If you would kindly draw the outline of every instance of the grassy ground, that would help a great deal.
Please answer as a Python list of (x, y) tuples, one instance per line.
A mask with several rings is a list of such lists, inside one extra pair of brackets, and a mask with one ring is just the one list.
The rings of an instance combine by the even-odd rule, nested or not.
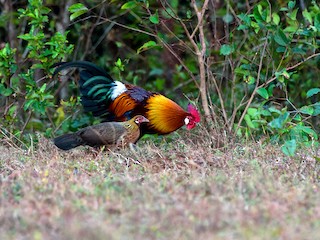
[(173, 135), (174, 142), (159, 141), (155, 145), (152, 141), (140, 142), (138, 152), (134, 154), (128, 150), (95, 154), (82, 147), (68, 152), (58, 151), (49, 140), (42, 139), (39, 147), (35, 150), (24, 151), (4, 144), (0, 145), (0, 185), (1, 189), (0, 202), (0, 239), (234, 239), (315, 239), (320, 236), (320, 201), (319, 166), (314, 157), (319, 155), (316, 151), (306, 150), (299, 157), (291, 158), (283, 156), (277, 147), (260, 143), (226, 144), (224, 148), (214, 146), (216, 141), (209, 135), (196, 139), (197, 132), (185, 134), (182, 130), (183, 136)]

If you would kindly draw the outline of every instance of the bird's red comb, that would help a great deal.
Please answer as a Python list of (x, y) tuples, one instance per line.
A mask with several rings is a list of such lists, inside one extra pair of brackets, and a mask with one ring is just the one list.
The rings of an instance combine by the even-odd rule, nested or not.
[(195, 122), (200, 122), (200, 114), (196, 108), (191, 104), (188, 104), (188, 111), (193, 117)]

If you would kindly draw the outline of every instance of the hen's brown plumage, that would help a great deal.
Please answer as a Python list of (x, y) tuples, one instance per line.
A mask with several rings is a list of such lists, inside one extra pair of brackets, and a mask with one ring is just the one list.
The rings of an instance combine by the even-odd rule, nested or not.
[(106, 146), (109, 148), (111, 148), (119, 146), (124, 147), (131, 143), (135, 143), (139, 139), (140, 133), (140, 124), (148, 122), (150, 121), (142, 115), (137, 115), (128, 121), (122, 122), (106, 122), (84, 128), (76, 132), (60, 136), (54, 139), (54, 144), (59, 148), (63, 150), (68, 150), (77, 147), (81, 145), (87, 145), (93, 147)]

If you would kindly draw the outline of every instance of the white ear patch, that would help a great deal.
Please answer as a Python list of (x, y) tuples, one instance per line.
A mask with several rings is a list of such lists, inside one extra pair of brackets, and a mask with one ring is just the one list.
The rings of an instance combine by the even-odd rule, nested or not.
[(118, 81), (115, 81), (115, 85), (116, 84), (113, 88), (112, 86), (112, 90), (111, 99), (113, 100), (119, 96), (120, 95), (127, 90), (126, 86), (122, 83)]
[(190, 121), (188, 117), (187, 116), (184, 120), (185, 125), (188, 125)]

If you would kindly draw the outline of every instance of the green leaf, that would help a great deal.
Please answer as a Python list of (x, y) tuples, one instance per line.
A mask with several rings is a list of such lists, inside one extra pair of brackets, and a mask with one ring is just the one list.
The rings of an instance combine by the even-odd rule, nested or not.
[(313, 88), (309, 90), (308, 91), (306, 95), (307, 95), (307, 98), (309, 98), (314, 95), (319, 93), (320, 92), (320, 88)]
[(317, 102), (313, 104), (314, 110), (313, 116), (316, 116), (320, 114), (320, 102)]
[(6, 96), (6, 97), (11, 95), (13, 92), (14, 91), (10, 88), (6, 88), (4, 85), (0, 83), (0, 95)]
[(248, 75), (247, 82), (246, 80), (247, 84), (251, 85), (249, 84), (254, 84), (255, 82), (255, 78), (254, 77), (250, 75), (249, 77)]
[(296, 121), (301, 122), (302, 118), (301, 114), (296, 114), (293, 119)]
[(228, 13), (224, 16), (223, 17), (223, 21), (227, 24), (231, 23), (234, 19), (233, 17), (234, 16)]
[(248, 26), (243, 24), (242, 24), (238, 26), (237, 30), (244, 30), (248, 29)]
[(281, 115), (277, 118), (273, 120), (268, 124), (271, 128), (278, 129), (282, 129), (284, 125), (287, 121), (290, 115), (288, 112), (285, 112), (285, 113)]
[(244, 25), (250, 26), (251, 20), (251, 18), (247, 15), (243, 13), (242, 13), (238, 15), (237, 15), (241, 21), (242, 21), (246, 24)]
[(20, 38), (27, 41), (30, 40), (34, 39), (34, 36), (33, 36), (28, 33), (27, 34), (19, 35), (18, 34), (18, 38)]
[(152, 69), (149, 73), (149, 76), (161, 76), (164, 72), (165, 71), (161, 68), (156, 68)]
[(276, 33), (274, 37), (274, 39), (279, 45), (283, 46), (287, 46), (289, 42), (289, 41), (284, 32), (280, 29), (276, 32)]
[(303, 10), (302, 14), (305, 19), (307, 19), (310, 24), (314, 23), (313, 22), (311, 14), (309, 13), (307, 9), (306, 9), (304, 10)]
[(155, 24), (159, 24), (159, 18), (158, 11), (156, 11), (156, 13), (150, 16), (149, 19), (151, 23)]
[(282, 71), (282, 76), (283, 76), (287, 79), (291, 78), (290, 77), (290, 74), (285, 70)]
[(257, 22), (262, 22), (263, 20), (262, 16), (261, 15), (262, 7), (259, 3), (259, 5), (257, 5), (254, 7), (253, 14), (254, 17)]
[(273, 96), (273, 91), (276, 86), (275, 84), (271, 84), (270, 86), (269, 84), (268, 91), (269, 96)]
[(86, 10), (82, 10), (84, 11), (79, 11), (74, 13), (70, 15), (70, 21), (72, 21), (78, 17), (86, 13), (88, 11)]
[(242, 67), (238, 67), (236, 68), (235, 69), (235, 73), (239, 75), (243, 75), (246, 76), (250, 74), (251, 73), (247, 70), (240, 68)]
[(282, 112), (274, 107), (271, 107), (267, 109), (272, 113), (276, 113), (280, 115), (281, 113)]
[(252, 121), (251, 120), (250, 116), (247, 114), (246, 114), (244, 118), (245, 121), (248, 127), (254, 129), (255, 127)]
[(225, 56), (229, 55), (233, 52), (233, 48), (229, 45), (227, 44), (225, 44), (221, 46), (220, 51), (220, 55), (224, 55)]
[(157, 46), (157, 43), (154, 41), (149, 41), (145, 43), (140, 47), (138, 48), (137, 52), (138, 54), (143, 51), (147, 50), (156, 46)]
[(157, 78), (155, 82), (154, 83), (158, 91), (161, 91), (165, 89), (165, 79), (161, 78)]
[(293, 9), (295, 6), (296, 2), (294, 1), (289, 1), (288, 3), (288, 7), (289, 9)]
[(86, 7), (81, 3), (78, 3), (71, 5), (68, 9), (70, 13), (72, 13), (70, 17), (71, 22), (72, 21), (76, 18), (84, 14), (88, 11), (88, 8)]
[(8, 112), (9, 116), (13, 116), (13, 115), (16, 111), (18, 107), (16, 105), (12, 105), (14, 106), (10, 107)]
[(44, 93), (46, 89), (46, 83), (44, 83), (41, 87), (39, 91), (40, 93)]
[(292, 33), (298, 32), (297, 31), (299, 28), (299, 23), (296, 21), (291, 22), (293, 23), (289, 23), (291, 24), (282, 31)]
[(277, 13), (273, 13), (272, 16), (273, 23), (276, 25), (279, 25), (280, 19), (279, 15)]
[(299, 109), (300, 113), (305, 114), (312, 116), (314, 112), (314, 108), (311, 106), (303, 106), (300, 110)]
[(315, 139), (318, 139), (318, 135), (317, 134), (311, 127), (307, 126), (303, 126), (297, 125), (298, 130), (302, 131)]
[(275, 72), (275, 75), (278, 80), (283, 83), (284, 82), (284, 78), (289, 79), (291, 75), (284, 69), (281, 70), (277, 72)]
[(251, 116), (253, 118), (257, 116), (258, 114), (258, 110), (255, 108), (253, 108), (249, 107), (247, 111), (247, 114)]
[(122, 62), (120, 58), (118, 58), (115, 64), (117, 66), (121, 66), (122, 64)]
[[(171, 8), (167, 7), (169, 8), (161, 9), (161, 16), (166, 19), (172, 19), (174, 15), (175, 17), (176, 15), (175, 11)], [(186, 14), (188, 15), (188, 10)], [(192, 15), (190, 15), (190, 17), (191, 19)], [(191, 14), (190, 10), (189, 9), (190, 14)]]
[(28, 110), (30, 106), (36, 103), (38, 101), (34, 99), (32, 99), (27, 101), (26, 102), (24, 105), (24, 110)]
[(121, 6), (121, 10), (132, 9), (136, 7), (137, 6), (137, 2), (135, 1), (130, 1), (128, 2), (127, 2)]
[(263, 109), (264, 110), (260, 110), (260, 114), (263, 116), (271, 116), (271, 112), (267, 110)]
[(268, 91), (264, 88), (259, 88), (257, 91), (258, 94), (265, 99), (268, 99), (269, 97)]
[(278, 48), (277, 46), (276, 52), (280, 53), (284, 53), (286, 51), (286, 47), (280, 46)]
[(320, 32), (320, 13), (319, 13), (315, 16), (314, 21), (314, 27), (318, 30), (316, 31)]
[(80, 10), (84, 10), (88, 8), (86, 7), (81, 3), (77, 3), (72, 5), (68, 8), (68, 11), (72, 13), (76, 12)]
[(254, 28), (255, 33), (257, 34), (259, 32), (260, 28), (260, 24), (259, 24), (256, 22), (252, 21), (251, 23), (251, 27)]
[(277, 77), (277, 78), (279, 82), (284, 83), (285, 79), (283, 75), (282, 74), (278, 76)]
[(298, 9), (293, 10), (290, 14), (289, 12), (287, 15), (291, 20), (296, 20), (296, 16), (297, 16)]
[(297, 144), (295, 139), (291, 139), (293, 140), (287, 140), (281, 148), (282, 151), (285, 155), (290, 156), (294, 156), (295, 150), (296, 152)]
[(189, 10), (188, 9), (186, 14), (188, 19), (192, 18), (192, 12)]
[(124, 65), (119, 57), (118, 59), (115, 63), (115, 65), (120, 71), (124, 71)]
[(295, 48), (292, 48), (292, 52), (296, 54), (298, 54), (305, 55), (306, 53), (306, 51), (301, 48), (297, 47), (293, 47)]

